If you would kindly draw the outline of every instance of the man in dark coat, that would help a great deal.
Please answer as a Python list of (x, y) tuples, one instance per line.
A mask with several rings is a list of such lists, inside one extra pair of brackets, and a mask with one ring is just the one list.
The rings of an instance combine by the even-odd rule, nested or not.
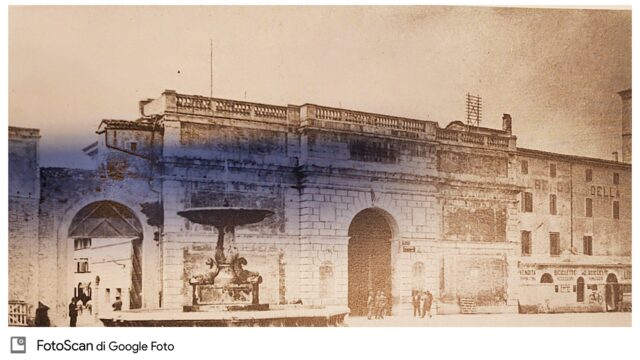
[(49, 327), (50, 325), (50, 320), (48, 316), (48, 313), (49, 307), (42, 303), (43, 302), (38, 302), (38, 307), (36, 308), (35, 319), (35, 326), (38, 327)]
[(70, 327), (76, 327), (77, 320), (78, 314), (76, 301), (76, 297), (72, 298), (68, 306), (68, 313), (70, 320)]

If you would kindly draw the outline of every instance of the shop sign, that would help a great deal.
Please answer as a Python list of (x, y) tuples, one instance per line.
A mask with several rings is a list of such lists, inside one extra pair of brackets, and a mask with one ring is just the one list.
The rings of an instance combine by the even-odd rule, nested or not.
[(526, 282), (530, 281), (533, 282), (537, 281), (536, 276), (536, 270), (534, 269), (521, 269), (519, 270), (520, 280)]
[(572, 285), (568, 284), (562, 284), (557, 286), (559, 286), (559, 292), (562, 293), (568, 293), (572, 292)]
[(592, 185), (590, 188), (590, 192), (592, 196), (603, 197), (608, 197), (612, 198), (614, 197), (618, 198), (620, 197), (620, 193), (618, 189), (613, 189), (612, 187), (602, 186), (596, 186)]
[(403, 246), (403, 249), (402, 249), (404, 253), (415, 253), (416, 251), (416, 250), (415, 246)]

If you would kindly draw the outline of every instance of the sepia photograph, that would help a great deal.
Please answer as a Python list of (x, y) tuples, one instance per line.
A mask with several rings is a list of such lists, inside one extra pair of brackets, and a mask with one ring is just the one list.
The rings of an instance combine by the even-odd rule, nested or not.
[(8, 322), (10, 327), (628, 327), (632, 326), (631, 7), (608, 9), (442, 6), (13, 6), (8, 9)]

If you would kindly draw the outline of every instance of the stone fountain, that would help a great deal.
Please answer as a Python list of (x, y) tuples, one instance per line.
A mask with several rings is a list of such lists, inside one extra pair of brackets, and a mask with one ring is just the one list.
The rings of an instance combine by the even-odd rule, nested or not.
[(235, 227), (258, 223), (275, 213), (271, 210), (230, 207), (226, 201), (224, 207), (190, 208), (177, 213), (194, 223), (212, 226), (218, 231), (215, 252), (205, 261), (209, 271), (191, 277), (188, 282), (192, 289), (191, 305), (184, 306), (182, 312), (174, 310), (135, 310), (113, 313), (111, 317), (99, 317), (104, 326), (334, 326), (342, 324), (349, 311), (347, 306), (320, 306), (296, 304), (283, 304), (270, 306), (259, 302), (259, 287), (262, 281), (260, 274), (244, 269), (248, 261), (240, 255), (235, 244)]
[(267, 217), (273, 215), (273, 211), (262, 209), (253, 209), (226, 207), (194, 208), (178, 212), (178, 215), (182, 216), (194, 223), (212, 226), (217, 230), (218, 235), (214, 255), (206, 261), (209, 271), (191, 278), (189, 282), (192, 287), (192, 305), (184, 307), (185, 311), (198, 311), (203, 306), (225, 306), (231, 310), (268, 310), (268, 304), (259, 304), (259, 286), (263, 279), (258, 273), (247, 270), (242, 267), (248, 264), (246, 259), (240, 256), (235, 245), (235, 227), (261, 222)]

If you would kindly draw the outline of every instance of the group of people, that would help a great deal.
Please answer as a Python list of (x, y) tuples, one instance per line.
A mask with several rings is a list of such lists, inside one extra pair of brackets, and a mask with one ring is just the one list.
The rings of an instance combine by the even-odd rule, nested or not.
[(367, 302), (367, 308), (368, 310), (367, 317), (369, 320), (373, 318), (378, 319), (383, 319), (386, 313), (388, 305), (388, 300), (386, 296), (383, 291), (379, 291), (374, 295), (374, 291), (369, 291)]
[(431, 308), (433, 301), (433, 294), (429, 291), (422, 291), (414, 289), (412, 294), (413, 316), (423, 318), (427, 315), (431, 318), (432, 316), (431, 312)]
[[(92, 305), (90, 297), (84, 299), (76, 297), (72, 297), (70, 302), (68, 306), (68, 315), (70, 319), (69, 327), (76, 327), (77, 323), (77, 320), (79, 313), (81, 316), (85, 309), (89, 312), (89, 315), (92, 315)], [(112, 305), (113, 311), (122, 311), (122, 302), (119, 296), (117, 296), (115, 301)]]

